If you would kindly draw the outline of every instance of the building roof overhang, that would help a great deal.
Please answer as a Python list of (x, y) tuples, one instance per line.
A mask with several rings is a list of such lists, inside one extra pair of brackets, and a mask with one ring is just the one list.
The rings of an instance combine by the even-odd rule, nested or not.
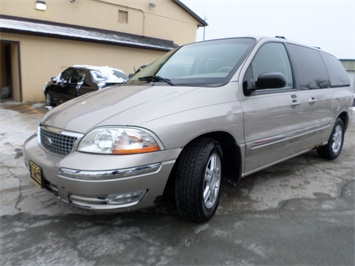
[(147, 37), (124, 33), (103, 30), (56, 23), (26, 19), (16, 17), (0, 16), (0, 31), (5, 32), (49, 37), (67, 39), (82, 41), (116, 45), (162, 51), (168, 51), (179, 46), (172, 41)]
[(194, 12), (184, 4), (181, 1), (177, 0), (172, 0), (172, 1), (185, 11), (196, 20), (199, 24), (196, 26), (200, 27), (204, 27), (208, 26), (207, 22), (200, 17)]

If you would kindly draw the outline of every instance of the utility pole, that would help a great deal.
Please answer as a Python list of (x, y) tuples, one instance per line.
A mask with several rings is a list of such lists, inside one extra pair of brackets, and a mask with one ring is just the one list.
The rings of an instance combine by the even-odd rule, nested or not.
[[(203, 41), (205, 41), (205, 32), (206, 26), (204, 26), (203, 29)], [(204, 17), (204, 21), (206, 22), (207, 21), (207, 17), (205, 15)]]

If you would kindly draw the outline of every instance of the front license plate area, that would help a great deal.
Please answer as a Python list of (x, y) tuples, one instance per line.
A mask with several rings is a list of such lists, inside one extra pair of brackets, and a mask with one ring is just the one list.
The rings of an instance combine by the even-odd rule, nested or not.
[(31, 161), (29, 161), (30, 171), (31, 178), (40, 186), (42, 187), (42, 169), (37, 165)]

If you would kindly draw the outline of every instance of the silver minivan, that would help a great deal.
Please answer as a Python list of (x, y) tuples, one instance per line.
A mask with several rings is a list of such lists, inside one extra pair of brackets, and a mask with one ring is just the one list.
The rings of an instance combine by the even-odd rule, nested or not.
[(316, 149), (320, 156), (327, 159), (336, 159), (342, 150), (344, 136), (352, 111), (353, 95), (350, 90), (350, 81), (341, 63), (333, 56), (318, 49), (298, 44), (279, 37), (274, 38), (244, 37), (206, 41), (186, 45), (171, 51), (145, 68), (123, 85), (85, 95), (54, 108), (41, 119), (37, 133), (26, 141), (24, 147), (25, 162), (33, 179), (41, 186), (62, 200), (79, 207), (95, 210), (132, 210), (160, 204), (166, 199), (173, 197), (180, 215), (189, 221), (204, 222), (214, 216), (220, 197), (222, 183), (236, 186), (241, 178), (260, 170), (311, 150)]

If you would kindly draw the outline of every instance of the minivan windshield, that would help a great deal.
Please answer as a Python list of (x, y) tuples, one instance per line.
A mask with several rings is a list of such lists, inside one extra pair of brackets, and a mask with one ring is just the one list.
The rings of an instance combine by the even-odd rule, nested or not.
[(169, 52), (151, 64), (131, 78), (127, 84), (134, 84), (138, 85), (153, 82), (161, 82), (166, 83), (172, 86), (176, 85), (181, 86), (220, 86), (228, 82), (256, 42), (254, 38), (232, 38), (228, 39), (216, 40), (195, 43), (183, 46)]

